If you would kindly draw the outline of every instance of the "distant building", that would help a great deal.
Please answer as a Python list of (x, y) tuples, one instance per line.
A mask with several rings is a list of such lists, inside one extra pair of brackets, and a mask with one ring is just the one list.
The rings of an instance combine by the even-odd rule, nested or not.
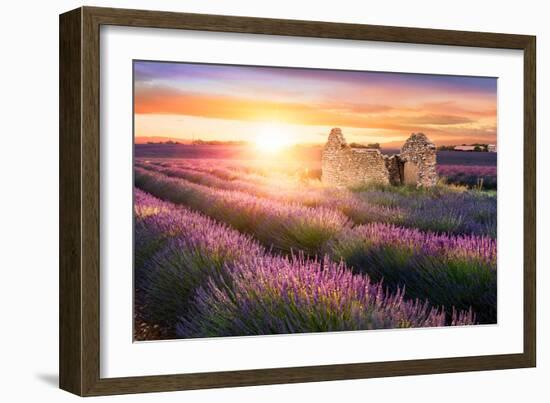
[(476, 146), (470, 145), (461, 145), (459, 146), (455, 146), (454, 149), (456, 151), (474, 151)]
[(497, 152), (497, 148), (496, 144), (488, 144), (487, 149), (488, 152)]

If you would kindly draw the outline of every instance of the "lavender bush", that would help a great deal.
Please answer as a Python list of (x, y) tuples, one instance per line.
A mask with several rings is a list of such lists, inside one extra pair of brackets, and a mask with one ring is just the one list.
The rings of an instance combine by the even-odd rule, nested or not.
[(159, 200), (139, 190), (135, 190), (135, 248), (136, 252), (135, 269), (135, 284), (145, 295), (145, 300), (148, 306), (147, 313), (148, 318), (156, 323), (161, 323), (167, 326), (173, 326), (177, 317), (185, 312), (189, 305), (189, 300), (197, 288), (209, 278), (224, 276), (224, 265), (234, 260), (241, 260), (265, 253), (264, 249), (248, 236), (241, 234), (234, 230), (207, 217)]
[(447, 307), (447, 313), (451, 315), (454, 307), (464, 310), (472, 307), (481, 323), (495, 323), (496, 316), (496, 241), (488, 237), (469, 235), (455, 236), (427, 233), (412, 229), (383, 224), (374, 224), (355, 227), (333, 240), (330, 246), (330, 252), (335, 259), (342, 259), (356, 272), (367, 274), (374, 281), (384, 281), (386, 285), (395, 290), (405, 287), (407, 298), (429, 299), (433, 305)]
[(438, 175), (441, 177), (445, 177), (448, 183), (464, 185), (471, 187), (478, 187), (486, 189), (497, 189), (497, 169), (496, 165), (440, 165), (437, 169)]
[[(181, 319), (177, 326), (178, 337), (201, 337), (274, 334), (415, 327), (445, 326), (445, 312), (429, 307), (428, 302), (406, 301), (401, 290), (393, 294), (384, 291), (382, 284), (374, 284), (365, 276), (354, 275), (341, 264), (337, 264), (325, 259), (321, 261), (309, 260), (297, 257), (284, 258), (268, 256), (260, 256), (255, 259), (235, 264), (231, 269), (231, 285), (224, 281), (211, 279), (206, 287), (199, 289), (193, 301), (193, 311), (189, 317)], [(471, 312), (455, 313), (450, 322), (454, 325), (465, 325), (475, 323)]]
[(241, 177), (232, 177), (232, 179), (223, 179), (206, 171), (188, 168), (169, 168), (139, 163), (139, 167), (171, 177), (181, 178), (194, 183), (214, 188), (248, 193), (256, 196), (286, 203), (293, 203), (315, 208), (322, 207), (336, 209), (348, 217), (355, 223), (359, 224), (373, 222), (399, 220), (402, 214), (399, 208), (382, 206), (367, 202), (345, 189), (324, 188), (319, 182), (309, 183), (304, 183), (296, 181), (290, 181), (282, 182), (278, 179), (268, 179), (264, 177), (260, 179), (250, 179), (250, 173), (246, 180)]
[(311, 255), (315, 255), (324, 249), (325, 244), (336, 234), (349, 225), (347, 218), (337, 211), (325, 207), (313, 208), (307, 207), (292, 203), (285, 203), (257, 197), (241, 192), (213, 189), (181, 179), (171, 178), (136, 167), (135, 174), (135, 182), (138, 187), (162, 199), (185, 205), (227, 224), (239, 230), (253, 235), (264, 244), (284, 252), (299, 250)]
[(405, 186), (400, 187), (369, 185), (354, 190), (358, 197), (372, 204), (399, 210), (400, 214), (386, 220), (382, 219), (378, 221), (428, 231), (461, 235), (466, 234), (484, 235), (496, 238), (497, 216), (496, 195), (477, 191), (468, 191), (464, 189), (440, 185), (432, 189), (417, 189)]

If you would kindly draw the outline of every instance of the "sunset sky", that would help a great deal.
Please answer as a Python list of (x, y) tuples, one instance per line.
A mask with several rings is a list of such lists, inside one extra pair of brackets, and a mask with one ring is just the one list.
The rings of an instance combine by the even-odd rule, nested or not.
[(413, 132), (424, 132), (438, 145), (473, 143), (496, 143), (497, 101), (497, 80), (492, 78), (328, 70), (135, 61), (134, 65), (135, 105), (135, 135), (139, 142), (145, 137), (166, 137), (174, 139), (233, 140), (258, 141), (259, 137), (284, 136), (289, 143), (324, 143), (332, 127), (340, 127), (348, 141), (366, 143), (379, 142), (391, 147), (399, 144)]

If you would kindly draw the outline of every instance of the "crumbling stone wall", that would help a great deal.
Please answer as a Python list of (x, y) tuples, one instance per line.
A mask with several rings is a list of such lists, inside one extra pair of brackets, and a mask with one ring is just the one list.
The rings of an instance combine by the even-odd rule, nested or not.
[(327, 142), (324, 148), (322, 158), (322, 181), (328, 184), (339, 186), (347, 186), (370, 182), (374, 182), (386, 184), (390, 183), (389, 173), (386, 167), (386, 160), (379, 150), (374, 149), (354, 148), (350, 147), (346, 142), (339, 127), (332, 129)]
[(381, 153), (378, 149), (352, 148), (347, 144), (340, 128), (332, 128), (322, 154), (322, 182), (336, 186), (351, 186), (371, 182), (396, 185), (405, 184), (414, 184), (418, 186), (433, 186), (437, 182), (435, 146), (421, 133), (414, 134), (406, 141), (401, 150), (401, 154), (388, 156)]
[(419, 186), (429, 187), (434, 186), (437, 182), (436, 159), (436, 146), (422, 133), (413, 133), (406, 141), (402, 147), (399, 156), (404, 165), (404, 176), (403, 181), (407, 184), (415, 184)]

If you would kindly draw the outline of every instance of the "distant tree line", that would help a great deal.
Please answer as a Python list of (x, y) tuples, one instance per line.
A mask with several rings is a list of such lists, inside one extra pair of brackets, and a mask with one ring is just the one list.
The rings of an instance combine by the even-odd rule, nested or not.
[(248, 143), (245, 141), (229, 141), (211, 140), (207, 141), (207, 140), (196, 139), (198, 140), (194, 140), (190, 143), (193, 145), (230, 145), (234, 146), (245, 145)]
[(380, 143), (370, 143), (366, 145), (360, 143), (356, 143), (352, 142), (354, 143), (350, 143), (350, 147), (355, 148), (374, 149), (380, 149)]
[[(192, 145), (227, 145), (231, 146), (244, 145), (248, 143), (244, 141), (229, 141), (209, 140), (211, 141), (197, 139), (199, 140), (194, 140), (189, 143)], [(157, 142), (153, 141), (149, 141), (145, 144), (154, 145), (171, 145), (186, 144), (185, 142), (181, 142), (172, 140), (165, 141), (159, 141)]]
[(168, 140), (166, 141), (162, 141), (156, 142), (152, 141), (148, 141), (147, 144), (156, 145), (163, 144), (167, 144), (171, 145), (180, 144), (180, 142), (176, 141)]

